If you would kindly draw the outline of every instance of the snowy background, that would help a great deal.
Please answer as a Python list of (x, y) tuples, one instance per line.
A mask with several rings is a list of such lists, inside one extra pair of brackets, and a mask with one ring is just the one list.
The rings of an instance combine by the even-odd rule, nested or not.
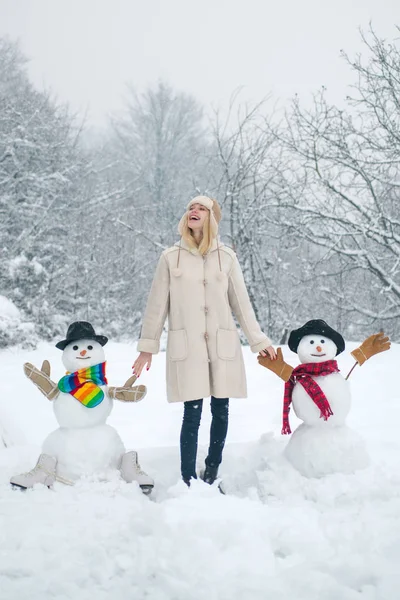
[[(44, 358), (50, 359), (54, 380), (63, 375), (60, 351), (44, 342), (36, 350), (24, 351), (16, 347), (1, 351), (0, 414), (1, 436), (8, 446), (0, 450), (0, 591), (3, 600), (91, 599), (210, 600), (290, 600), (398, 600), (400, 547), (400, 474), (398, 465), (399, 445), (400, 396), (396, 375), (400, 358), (400, 346), (394, 344), (390, 352), (374, 357), (350, 376), (353, 405), (347, 424), (364, 438), (372, 462), (367, 469), (351, 474), (337, 474), (318, 479), (307, 479), (299, 475), (281, 455), (288, 438), (280, 436), (283, 383), (275, 376), (259, 366), (248, 348), (244, 348), (250, 398), (231, 400), (229, 433), (221, 473), (228, 495), (199, 481), (189, 489), (180, 481), (178, 442), (183, 406), (166, 404), (164, 377), (164, 352), (154, 358), (152, 369), (140, 378), (148, 387), (148, 396), (136, 406), (116, 403), (108, 422), (117, 429), (128, 448), (138, 449), (142, 467), (157, 480), (151, 499), (144, 497), (135, 485), (127, 485), (116, 477), (108, 482), (84, 480), (69, 488), (57, 483), (52, 490), (41, 488), (25, 492), (9, 489), (9, 476), (30, 469), (35, 463), (45, 436), (57, 426), (50, 404), (22, 374), (22, 363), (28, 360), (39, 366)], [(110, 342), (106, 348), (110, 384), (124, 383), (136, 354), (135, 346)], [(200, 433), (199, 468), (206, 454), (210, 416), (205, 406)], [(337, 358), (344, 375), (354, 363), (349, 353), (355, 344), (347, 344), (347, 350)], [(286, 360), (295, 366), (298, 357), (285, 348)], [(291, 414), (293, 428), (299, 423)]]
[(159, 253), (177, 241), (177, 224), (189, 199), (202, 192), (216, 198), (222, 206), (221, 239), (237, 252), (258, 321), (275, 343), (287, 343), (288, 332), (312, 318), (322, 317), (348, 339), (358, 339), (383, 329), (400, 342), (400, 104), (400, 55), (397, 0), (336, 0), (334, 7), (315, 0), (287, 0), (279, 5), (273, 0), (205, 0), (200, 4), (183, 0), (57, 0), (0, 0), (0, 295), (0, 348), (24, 343), (26, 347), (64, 335), (69, 322), (86, 319), (118, 341), (138, 339), (145, 302)]
[[(248, 348), (244, 348), (249, 384), (248, 400), (232, 400), (229, 436), (221, 472), (228, 495), (198, 481), (189, 490), (180, 482), (178, 442), (183, 406), (166, 404), (163, 352), (142, 379), (149, 389), (147, 398), (137, 406), (116, 405), (110, 419), (129, 448), (139, 449), (141, 465), (157, 482), (151, 500), (123, 481), (80, 481), (74, 488), (60, 486), (23, 493), (9, 489), (9, 477), (34, 466), (43, 440), (57, 425), (49, 402), (22, 376), (22, 363), (51, 359), (54, 380), (64, 374), (60, 354), (50, 342), (65, 336), (68, 323), (86, 319), (114, 341), (107, 345), (109, 382), (120, 386), (129, 376), (137, 348), (123, 342), (138, 339), (147, 294), (160, 252), (177, 240), (176, 227), (189, 198), (202, 192), (218, 199), (222, 207), (221, 239), (236, 250), (258, 322), (276, 344), (286, 344), (289, 332), (311, 318), (323, 318), (347, 339), (359, 340), (381, 330), (400, 342), (400, 55), (397, 0), (337, 0), (332, 6), (317, 0), (217, 0), (190, 3), (185, 0), (0, 0), (0, 600), (90, 599), (209, 600), (399, 600), (399, 392), (396, 378), (400, 345), (357, 370), (350, 376), (354, 405), (347, 423), (365, 439), (372, 462), (363, 472), (307, 480), (294, 471), (281, 454), (288, 440), (280, 436), (283, 384), (256, 363)], [(199, 467), (206, 453), (210, 414), (204, 409), (200, 434)], [(345, 373), (352, 364), (348, 351), (338, 360)]]

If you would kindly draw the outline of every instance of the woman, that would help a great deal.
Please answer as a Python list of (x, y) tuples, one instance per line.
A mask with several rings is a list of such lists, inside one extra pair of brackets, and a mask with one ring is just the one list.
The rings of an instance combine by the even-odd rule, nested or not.
[(182, 478), (188, 486), (191, 478), (196, 478), (196, 462), (198, 434), (204, 397), (211, 396), (212, 418), (209, 449), (202, 478), (211, 485), (217, 477), (227, 432), (229, 397), (247, 397), (245, 370), (239, 337), (232, 314), (234, 313), (254, 353), (268, 354), (274, 360), (276, 355), (269, 339), (260, 329), (251, 306), (241, 270), (234, 252), (218, 241), (218, 225), (221, 218), (221, 210), (217, 202), (205, 196), (196, 196), (188, 205), (178, 227), (182, 239), (176, 245), (164, 251), (158, 263), (144, 316), (138, 348), (140, 353), (133, 366), (133, 372), (139, 377), (144, 367), (150, 368), (153, 354), (158, 353), (162, 329), (168, 314), (167, 371), (167, 396), (169, 402), (184, 402), (184, 412), (180, 440)]

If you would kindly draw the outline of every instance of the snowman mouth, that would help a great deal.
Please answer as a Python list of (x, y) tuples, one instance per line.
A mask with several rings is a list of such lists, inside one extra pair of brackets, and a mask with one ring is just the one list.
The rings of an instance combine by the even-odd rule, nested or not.
[(89, 356), (85, 357), (76, 357), (76, 359), (82, 360), (86, 360), (92, 358)]
[(319, 357), (326, 356), (326, 354), (324, 353), (322, 354), (311, 354), (311, 356)]

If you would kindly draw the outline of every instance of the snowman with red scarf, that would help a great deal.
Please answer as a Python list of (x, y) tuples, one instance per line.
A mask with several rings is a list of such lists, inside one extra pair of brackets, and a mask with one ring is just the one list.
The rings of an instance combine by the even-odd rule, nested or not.
[[(303, 475), (309, 477), (319, 477), (336, 472), (349, 473), (368, 466), (369, 459), (362, 440), (358, 434), (346, 425), (346, 419), (351, 407), (351, 396), (348, 381), (340, 373), (336, 358), (346, 348), (342, 335), (330, 327), (324, 320), (309, 320), (305, 325), (291, 332), (288, 341), (289, 348), (298, 355), (301, 364), (294, 369), (283, 360), (282, 351), (278, 348), (276, 361), (271, 361), (266, 357), (258, 356), (259, 363), (277, 374), (285, 381), (282, 434), (291, 434), (289, 415), (291, 404), (297, 417), (303, 422), (295, 431), (285, 449), (285, 455), (294, 467)], [(389, 338), (380, 333), (371, 336), (365, 340), (362, 345), (351, 353), (360, 367), (369, 357), (390, 348)]]
[(106, 336), (96, 334), (92, 325), (84, 321), (76, 321), (69, 326), (66, 338), (57, 343), (56, 347), (62, 351), (62, 361), (67, 372), (56, 384), (50, 377), (50, 364), (45, 360), (40, 370), (30, 363), (24, 363), (24, 373), (48, 399), (52, 401), (54, 411), (59, 427), (44, 440), (41, 454), (36, 465), (30, 472), (14, 476), (9, 480), (13, 486), (26, 489), (40, 483), (49, 487), (56, 481), (71, 485), (82, 476), (98, 475), (102, 476), (111, 470), (118, 470), (122, 478), (128, 483), (136, 481), (144, 494), (150, 494), (155, 483), (140, 467), (136, 450), (126, 452), (123, 442), (115, 429), (105, 422), (112, 411), (114, 399), (124, 402), (137, 402), (146, 396), (146, 386), (133, 386), (136, 376), (130, 377), (123, 387), (108, 387), (104, 347), (108, 340)]

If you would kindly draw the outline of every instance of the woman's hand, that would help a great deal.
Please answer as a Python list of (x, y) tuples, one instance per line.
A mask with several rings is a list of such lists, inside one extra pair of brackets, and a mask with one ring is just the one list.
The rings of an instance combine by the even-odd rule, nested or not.
[(265, 349), (261, 351), (260, 352), (261, 356), (265, 356), (264, 357), (268, 354), (271, 360), (276, 360), (277, 356), (276, 352), (272, 346), (270, 346)]
[(140, 352), (139, 356), (137, 358), (132, 367), (133, 373), (133, 374), (137, 376), (137, 378), (139, 377), (145, 365), (146, 365), (146, 370), (148, 371), (150, 369), (152, 361), (152, 354), (147, 352)]

